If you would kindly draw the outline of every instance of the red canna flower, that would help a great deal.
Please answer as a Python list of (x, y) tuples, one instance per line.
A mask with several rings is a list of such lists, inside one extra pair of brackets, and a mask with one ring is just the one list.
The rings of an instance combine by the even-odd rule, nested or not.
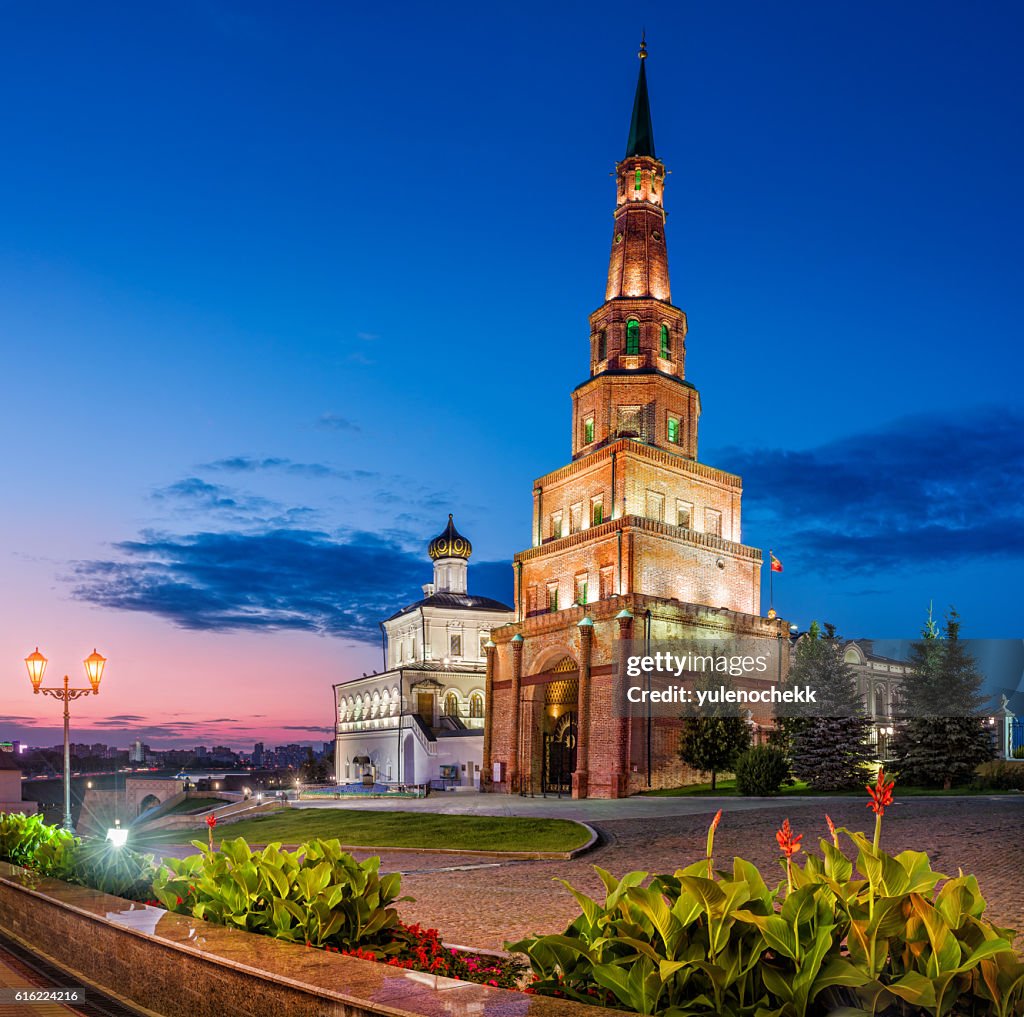
[(830, 816), (826, 812), (825, 816), (828, 828), (834, 845), (837, 849), (839, 845), (838, 833), (833, 821), (832, 821)]
[(788, 818), (786, 818), (781, 827), (776, 834), (776, 838), (780, 848), (787, 860), (794, 854), (800, 850), (800, 843), (803, 835), (794, 835)]
[(215, 814), (211, 814), (206, 817), (206, 823), (211, 830), (215, 827), (217, 822), (217, 818)]
[(719, 809), (713, 818), (711, 826), (712, 832), (718, 829), (721, 819), (723, 810)]
[(871, 799), (866, 807), (872, 809), (877, 816), (882, 816), (886, 807), (892, 804), (895, 781), (885, 782), (885, 772), (880, 766), (875, 786), (865, 785)]

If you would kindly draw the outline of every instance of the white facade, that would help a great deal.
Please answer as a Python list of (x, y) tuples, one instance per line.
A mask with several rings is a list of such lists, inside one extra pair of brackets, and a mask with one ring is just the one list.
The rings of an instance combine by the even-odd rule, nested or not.
[(847, 642), (844, 653), (844, 662), (850, 665), (856, 677), (858, 691), (865, 705), (867, 716), (873, 721), (869, 738), (873, 744), (877, 745), (880, 758), (888, 759), (890, 742), (894, 729), (894, 700), (898, 697), (905, 675), (912, 669), (908, 661), (889, 658), (876, 654), (871, 640), (856, 640)]
[[(339, 784), (357, 782), (367, 775), (382, 783), (419, 784), (443, 781), (446, 786), (479, 787), (482, 756), (485, 697), (486, 649), (491, 630), (512, 621), (514, 610), (489, 598), (470, 596), (466, 590), (470, 543), (456, 533), (450, 517), (448, 531), (431, 543), (435, 582), (424, 585), (422, 599), (402, 609), (383, 623), (386, 671), (335, 684), (336, 778)], [(460, 553), (434, 553), (439, 543), (443, 552), (457, 545)]]

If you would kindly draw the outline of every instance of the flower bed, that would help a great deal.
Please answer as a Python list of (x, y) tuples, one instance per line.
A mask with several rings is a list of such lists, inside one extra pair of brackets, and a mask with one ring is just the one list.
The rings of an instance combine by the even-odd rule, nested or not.
[[(529, 991), (650, 1014), (684, 1017), (701, 1014), (749, 1014), (755, 1017), (802, 1017), (809, 1014), (990, 1015), (1024, 1015), (1024, 965), (1011, 946), (1015, 933), (984, 920), (985, 903), (974, 876), (948, 877), (932, 870), (926, 854), (909, 850), (892, 857), (879, 848), (883, 817), (894, 790), (880, 770), (868, 804), (876, 816), (874, 837), (835, 827), (826, 815), (829, 837), (820, 840), (821, 856), (807, 854), (803, 867), (796, 862), (803, 836), (791, 829), (788, 818), (776, 834), (787, 879), (771, 890), (755, 866), (737, 857), (730, 872), (714, 869), (713, 848), (720, 811), (709, 828), (705, 858), (668, 876), (633, 871), (619, 880), (597, 867), (607, 892), (603, 904), (565, 884), (581, 905), (581, 914), (561, 935), (535, 936), (508, 946), (529, 956), (535, 979)], [(840, 850), (842, 836), (855, 847), (855, 862)]]
[(194, 917), (291, 942), (423, 972), (504, 988), (514, 988), (525, 965), (518, 961), (450, 949), (441, 942), (437, 931), (401, 922), (394, 904), (411, 898), (400, 896), (401, 874), (380, 875), (378, 857), (361, 862), (342, 850), (338, 840), (313, 840), (290, 852), (275, 843), (254, 852), (242, 838), (222, 841), (219, 848), (214, 848), (215, 815), (207, 816), (209, 845), (193, 842), (200, 852), (184, 859), (168, 858), (158, 867), (152, 857), (96, 840), (84, 841), (58, 827), (46, 825), (39, 816), (0, 815), (0, 857), (46, 875)]

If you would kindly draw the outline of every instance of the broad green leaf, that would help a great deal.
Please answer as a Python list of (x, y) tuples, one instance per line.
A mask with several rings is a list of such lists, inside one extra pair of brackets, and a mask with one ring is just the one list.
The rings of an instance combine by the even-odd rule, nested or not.
[(886, 991), (914, 1005), (929, 1008), (935, 1006), (935, 997), (933, 983), (918, 972), (909, 971), (898, 980), (885, 986)]

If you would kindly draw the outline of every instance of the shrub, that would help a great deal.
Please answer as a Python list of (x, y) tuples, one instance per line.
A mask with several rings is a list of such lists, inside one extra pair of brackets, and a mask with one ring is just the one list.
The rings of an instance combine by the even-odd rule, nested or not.
[(169, 910), (250, 931), (266, 933), (285, 940), (346, 949), (372, 945), (384, 952), (396, 953), (389, 934), (398, 924), (397, 910), (392, 906), (399, 898), (401, 876), (397, 873), (379, 875), (379, 858), (373, 857), (361, 863), (342, 850), (338, 840), (312, 840), (295, 851), (282, 850), (278, 843), (253, 852), (243, 838), (222, 841), (219, 850), (210, 850), (197, 841), (202, 853), (182, 859), (167, 858), (153, 885), (154, 894)]
[(736, 760), (735, 771), (737, 786), (740, 794), (748, 796), (769, 796), (777, 794), (782, 784), (788, 776), (789, 772), (787, 760), (783, 752), (772, 746), (758, 746), (739, 755)]
[(62, 828), (45, 824), (41, 815), (5, 814), (0, 817), (0, 856), (13, 863), (31, 868), (41, 874), (142, 902), (151, 895), (151, 887), (157, 871), (151, 855), (144, 855), (125, 847), (116, 847), (105, 840), (92, 839), (83, 840)]
[(0, 857), (16, 865), (31, 866), (38, 850), (43, 844), (50, 844), (65, 838), (72, 838), (71, 834), (58, 827), (46, 824), (42, 814), (5, 813), (0, 815)]
[(998, 790), (1024, 790), (1024, 760), (995, 760), (979, 765), (976, 769), (975, 782), (980, 788)]
[[(535, 977), (531, 991), (640, 1013), (692, 1017), (715, 1014), (802, 1017), (821, 1014), (982, 1015), (1001, 1017), (1024, 1014), (1024, 966), (1011, 947), (1014, 932), (994, 926), (982, 917), (986, 906), (973, 875), (948, 878), (932, 870), (926, 854), (909, 850), (892, 857), (879, 848), (882, 815), (892, 800), (892, 786), (880, 772), (869, 806), (876, 812), (875, 839), (828, 824), (831, 837), (820, 841), (821, 856), (810, 855), (802, 868), (795, 860), (802, 838), (785, 821), (776, 835), (787, 879), (771, 890), (753, 864), (736, 857), (730, 872), (713, 869), (713, 836), (721, 813), (711, 825), (705, 858), (668, 876), (634, 872), (619, 879), (596, 867), (606, 891), (603, 904), (565, 884), (581, 905), (581, 914), (562, 935), (534, 936), (506, 947), (527, 954)], [(856, 850), (855, 862), (840, 850), (840, 835), (845, 835)]]

